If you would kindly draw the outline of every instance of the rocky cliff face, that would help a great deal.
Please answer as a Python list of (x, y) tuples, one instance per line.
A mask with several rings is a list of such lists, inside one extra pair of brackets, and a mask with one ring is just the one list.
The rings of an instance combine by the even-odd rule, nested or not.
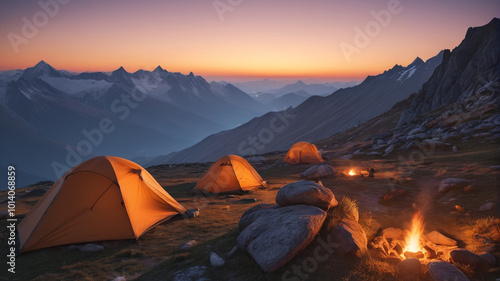
[(438, 66), (429, 81), (424, 84), (421, 90), (413, 101), (409, 108), (405, 111), (400, 120), (397, 127), (402, 128), (407, 123), (413, 121), (423, 114), (427, 113), (439, 107), (457, 102), (464, 102), (469, 103), (477, 101), (481, 97), (474, 97), (484, 91), (484, 88), (492, 89), (498, 93), (498, 86), (500, 79), (500, 19), (494, 18), (491, 22), (486, 25), (481, 27), (469, 28), (464, 39), (461, 44), (452, 51), (446, 50), (443, 55), (442, 64)]

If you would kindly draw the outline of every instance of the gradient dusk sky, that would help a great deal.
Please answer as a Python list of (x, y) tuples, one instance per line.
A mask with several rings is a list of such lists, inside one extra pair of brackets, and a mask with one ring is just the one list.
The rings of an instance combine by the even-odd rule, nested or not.
[(153, 0), (149, 1), (127, 0), (118, 1), (104, 0), (61, 0), (21, 1), (7, 0), (0, 3), (0, 70), (24, 69), (44, 60), (55, 68), (78, 72), (89, 71), (112, 71), (122, 66), (131, 73), (139, 69), (152, 70), (158, 65), (170, 71), (187, 74), (192, 71), (209, 79), (224, 79), (236, 82), (238, 76), (245, 78), (318, 78), (324, 81), (362, 79), (369, 75), (380, 73), (396, 64), (407, 65), (418, 56), (425, 60), (435, 55), (442, 49), (454, 49), (463, 39), (468, 27), (486, 25), (492, 18), (500, 16), (500, 0), (469, 1), (465, 0), (291, 0)]

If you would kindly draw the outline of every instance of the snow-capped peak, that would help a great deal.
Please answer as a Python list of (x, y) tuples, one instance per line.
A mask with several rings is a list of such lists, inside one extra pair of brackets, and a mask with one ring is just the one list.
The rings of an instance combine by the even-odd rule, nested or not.
[(21, 78), (26, 79), (30, 79), (39, 78), (39, 77), (44, 75), (54, 77), (56, 77), (67, 76), (58, 71), (47, 63), (42, 60), (38, 63), (33, 67), (27, 68), (21, 76)]

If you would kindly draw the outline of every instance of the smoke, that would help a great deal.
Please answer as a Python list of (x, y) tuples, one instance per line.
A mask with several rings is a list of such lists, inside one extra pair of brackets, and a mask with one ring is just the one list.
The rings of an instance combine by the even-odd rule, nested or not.
[(433, 198), (432, 194), (435, 193), (435, 189), (434, 184), (428, 183), (423, 183), (419, 193), (416, 197), (415, 201), (412, 205), (415, 211), (419, 210), (424, 217), (427, 213), (427, 212), (431, 210), (433, 202)]

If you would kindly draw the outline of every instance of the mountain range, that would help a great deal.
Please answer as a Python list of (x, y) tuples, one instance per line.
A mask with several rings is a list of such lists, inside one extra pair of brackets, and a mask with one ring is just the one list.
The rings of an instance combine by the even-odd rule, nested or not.
[(109, 74), (99, 72), (75, 74), (57, 70), (42, 60), (33, 67), (23, 70), (0, 72), (0, 129), (9, 135), (1, 140), (2, 165), (16, 165), (19, 172), (24, 174), (19, 183), (30, 183), (38, 179), (55, 179), (66, 169), (85, 159), (98, 155), (116, 155), (128, 158), (133, 158), (164, 154), (193, 145), (207, 135), (226, 129), (230, 129), (266, 112), (267, 108), (231, 84), (209, 83), (200, 76), (173, 73), (158, 67), (153, 71), (140, 70), (131, 74), (121, 67)]
[[(297, 84), (299, 85), (304, 84), (302, 87), (310, 87), (310, 89), (306, 89), (302, 88), (302, 90), (308, 91), (310, 95), (320, 95), (329, 94), (334, 91), (320, 91), (319, 93), (315, 92), (315, 88), (319, 85), (319, 87), (323, 88), (327, 87), (331, 89), (337, 89), (351, 87), (359, 84), (359, 81), (352, 81), (344, 82), (340, 81), (328, 82), (321, 82), (315, 79), (305, 79), (296, 81), (292, 80), (275, 80), (267, 79), (243, 82), (236, 82), (232, 84), (250, 95), (262, 93), (274, 93), (290, 85)], [(290, 93), (290, 91), (281, 91), (285, 94)], [(222, 84), (226, 84), (229, 82), (221, 81)]]
[(337, 90), (328, 96), (314, 96), (303, 87), (312, 86), (300, 81), (261, 93), (255, 99), (230, 83), (208, 82), (200, 76), (173, 73), (158, 67), (153, 71), (140, 70), (131, 74), (122, 67), (110, 73), (96, 72), (78, 74), (55, 69), (43, 61), (25, 70), (13, 70), (0, 73), (0, 128), (6, 133), (1, 142), (2, 165), (16, 165), (19, 186), (40, 180), (55, 179), (67, 168), (96, 155), (116, 155), (133, 159), (143, 159), (143, 165), (212, 161), (225, 154), (251, 155), (287, 149), (297, 141), (316, 141), (353, 127), (387, 111), (396, 103), (407, 99), (409, 105), (401, 116), (397, 129), (406, 131), (424, 122), (421, 116), (445, 105), (455, 103), (460, 107), (451, 111), (464, 110), (488, 97), (485, 93), (498, 93), (500, 67), (499, 58), (500, 20), (495, 18), (486, 26), (469, 29), (462, 43), (452, 51), (445, 50), (424, 62), (418, 57), (406, 67), (398, 65), (378, 75), (367, 77), (361, 84)]
[(357, 125), (388, 110), (396, 103), (407, 98), (413, 93), (417, 92), (431, 76), (436, 68), (441, 62), (443, 51), (425, 62), (418, 57), (409, 65), (405, 67), (397, 65), (381, 74), (374, 76), (369, 76), (359, 85), (352, 87), (338, 90), (326, 97), (312, 96), (296, 107), (281, 111), (268, 113), (260, 117), (254, 118), (248, 122), (234, 129), (223, 131), (208, 137), (190, 148), (154, 159), (150, 164), (213, 161), (223, 155), (228, 154), (248, 155), (288, 149), (293, 143), (300, 141), (313, 141), (324, 138)]

